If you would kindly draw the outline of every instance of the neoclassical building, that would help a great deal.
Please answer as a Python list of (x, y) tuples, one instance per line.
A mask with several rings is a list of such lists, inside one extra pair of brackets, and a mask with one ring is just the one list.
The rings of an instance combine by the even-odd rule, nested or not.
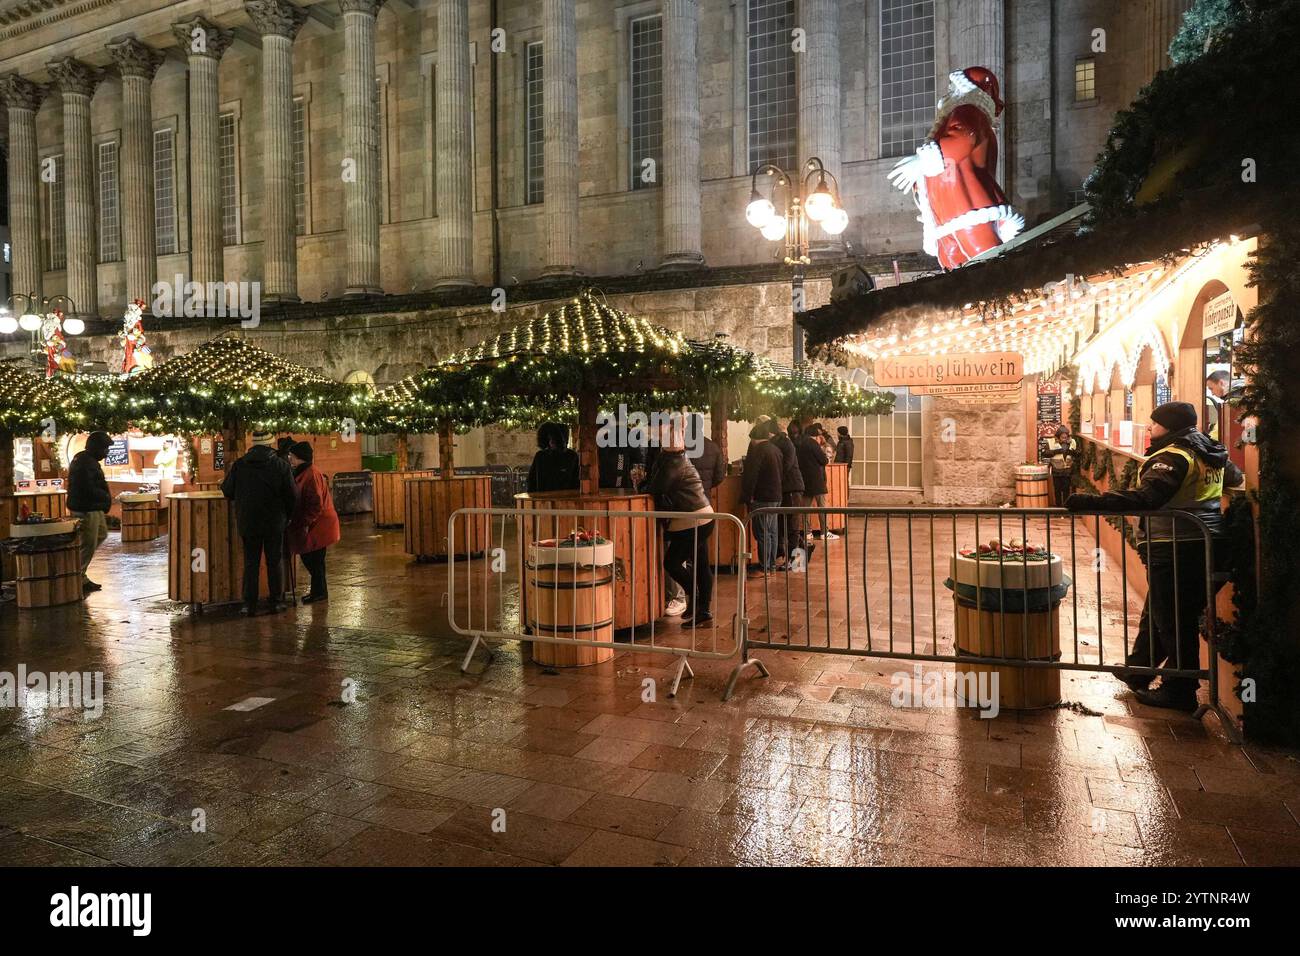
[[(1187, 0), (206, 0), (0, 0), (0, 58), (14, 294), (66, 295), (90, 321), (77, 353), (113, 366), (113, 337), (127, 301), (147, 300), (156, 281), (256, 281), (270, 309), (250, 338), (342, 377), (355, 372), (390, 381), (512, 318), (488, 308), (490, 289), (505, 288), (510, 304), (544, 309), (549, 289), (589, 276), (623, 306), (696, 336), (726, 331), (736, 342), (782, 360), (791, 358), (790, 286), (779, 243), (766, 241), (745, 219), (753, 169), (766, 162), (793, 170), (815, 155), (838, 180), (850, 225), (839, 237), (814, 234), (809, 306), (826, 299), (832, 269), (854, 259), (886, 283), (937, 268), (921, 249), (915, 207), (886, 178), (890, 168), (924, 139), (950, 71), (978, 64), (992, 69), (1002, 83), (1001, 176), (1007, 196), (1033, 226), (1073, 206), (1114, 115), (1160, 67)], [(235, 320), (147, 319), (151, 343), (163, 357), (217, 334)]]

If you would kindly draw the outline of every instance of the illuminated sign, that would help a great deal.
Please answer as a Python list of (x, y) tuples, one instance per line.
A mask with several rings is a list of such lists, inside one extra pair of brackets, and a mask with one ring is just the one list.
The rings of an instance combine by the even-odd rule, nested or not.
[(1203, 311), (1203, 339), (1208, 339), (1233, 330), (1237, 322), (1237, 309), (1230, 292), (1226, 292), (1206, 302)]
[(1017, 385), (1024, 377), (1023, 357), (1017, 352), (985, 352), (981, 353), (965, 353), (937, 356), (926, 355), (880, 358), (875, 361), (873, 373), (875, 382), (880, 387), (903, 386), (1000, 385)]

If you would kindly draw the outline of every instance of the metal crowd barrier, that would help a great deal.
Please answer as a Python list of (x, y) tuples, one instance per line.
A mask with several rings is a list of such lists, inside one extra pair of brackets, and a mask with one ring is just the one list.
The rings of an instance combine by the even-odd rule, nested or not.
[[(594, 656), (609, 650), (668, 655), (678, 660), (670, 695), (675, 696), (683, 676), (693, 677), (690, 659), (726, 660), (737, 656), (744, 641), (745, 617), (744, 575), (719, 574), (724, 565), (709, 539), (726, 532), (740, 555), (745, 556), (746, 525), (734, 515), (606, 509), (492, 508), (460, 508), (448, 518), (448, 552), (455, 556), (458, 542), (482, 542), (481, 557), (448, 562), (448, 619), (452, 630), (472, 639), (460, 669), (465, 672), (479, 646), (493, 656), (488, 640), (515, 640), (543, 646), (542, 656)], [(663, 615), (670, 585), (664, 563), (669, 544), (660, 523), (679, 518), (706, 519), (706, 523), (678, 536), (676, 552), (691, 557), (682, 569), (693, 594), (710, 580), (712, 620), (697, 627), (684, 627), (679, 618)], [(582, 545), (568, 554), (545, 543), (563, 538), (578, 530), (601, 533), (605, 546)]]
[[(888, 508), (884, 507), (792, 508), (762, 508), (751, 514), (756, 552), (764, 551), (762, 523), (767, 517), (776, 522), (779, 550), (789, 566), (788, 542), (802, 541), (812, 549), (795, 559), (795, 570), (774, 571), (749, 584), (758, 590), (743, 637), (741, 659), (731, 675), (723, 699), (729, 698), (746, 666), (767, 672), (749, 653), (755, 649), (849, 655), (900, 660), (1067, 669), (1208, 680), (1211, 700), (1196, 712), (1214, 711), (1235, 738), (1235, 724), (1222, 710), (1218, 676), (1214, 600), (1222, 578), (1216, 574), (1212, 533), (1200, 518), (1182, 512), (1072, 513), (1059, 509)], [(959, 653), (955, 643), (956, 593), (945, 586), (961, 549), (997, 541), (1007, 543), (1018, 538), (1058, 555), (1070, 584), (1057, 606), (1061, 617), (1059, 658), (1035, 659), (1029, 652), (1030, 614), (1015, 614), (1015, 607), (1031, 608), (1030, 573), (1020, 573), (1021, 588), (1003, 588), (1004, 571), (1026, 563), (997, 549), (998, 588), (985, 587), (981, 570), (965, 597), (980, 609), (992, 607), (1000, 619), (992, 654)], [(1168, 527), (1173, 553), (1185, 555), (1160, 571), (1172, 577), (1174, 629), (1180, 634), (1187, 613), (1204, 614), (1202, 628), (1209, 651), (1208, 666), (1203, 669), (1179, 640), (1173, 660), (1165, 660), (1150, 624), (1151, 562), (1134, 560), (1123, 542), (1116, 560), (1101, 548), (1103, 521), (1119, 519), (1118, 534), (1144, 540), (1153, 525)], [(810, 515), (844, 515), (845, 534), (837, 540), (816, 539), (807, 531)], [(1146, 576), (1148, 600), (1140, 603), (1130, 587), (1130, 571)], [(1008, 613), (1012, 613), (1013, 652), (1006, 645)], [(1186, 602), (1178, 600), (1190, 585), (1199, 592)], [(1022, 641), (1013, 640), (1018, 616)]]

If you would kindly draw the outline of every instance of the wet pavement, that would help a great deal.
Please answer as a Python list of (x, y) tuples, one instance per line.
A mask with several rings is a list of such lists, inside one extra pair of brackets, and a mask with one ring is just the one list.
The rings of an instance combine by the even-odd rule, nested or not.
[[(730, 703), (719, 700), (733, 663), (701, 660), (674, 700), (667, 696), (675, 668), (662, 654), (620, 653), (609, 663), (576, 670), (547, 670), (528, 661), (527, 647), (508, 641), (461, 673), (466, 644), (445, 622), (446, 565), (414, 563), (402, 551), (401, 530), (379, 533), (364, 518), (344, 520), (344, 540), (329, 553), (331, 601), (247, 620), (226, 608), (197, 613), (166, 600), (166, 540), (124, 546), (111, 534), (91, 571), (106, 587), (81, 605), (30, 612), (0, 606), (0, 673), (103, 672), (103, 715), (89, 718), (32, 691), (22, 707), (0, 708), (0, 864), (255, 865), (1268, 865), (1300, 863), (1300, 764), (1296, 754), (1228, 743), (1215, 721), (1147, 708), (1104, 672), (1065, 672), (1062, 692), (1070, 707), (982, 719), (968, 709), (893, 707), (891, 677), (907, 663), (794, 650), (758, 651), (771, 677), (743, 676)], [(780, 632), (797, 643), (826, 629), (836, 637), (863, 614), (848, 603)], [(861, 579), (864, 561), (851, 534), (818, 553)], [(935, 641), (926, 578), (913, 632)], [(752, 580), (749, 591), (756, 627), (779, 626)], [(894, 556), (872, 552), (866, 558), (870, 591)], [(727, 575), (720, 586), (720, 619), (739, 579)]]

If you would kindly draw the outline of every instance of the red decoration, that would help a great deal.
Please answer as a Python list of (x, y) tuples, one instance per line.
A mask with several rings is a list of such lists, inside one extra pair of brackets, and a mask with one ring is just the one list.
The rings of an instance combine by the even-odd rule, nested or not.
[(1024, 228), (1024, 220), (1010, 205), (995, 178), (998, 145), (995, 122), (1003, 108), (996, 76), (984, 67), (973, 67), (949, 74), (949, 92), (940, 100), (934, 125), (923, 144), (912, 155), (897, 163), (889, 175), (896, 188), (913, 193), (924, 229), (923, 248), (949, 270), (1013, 238)]

